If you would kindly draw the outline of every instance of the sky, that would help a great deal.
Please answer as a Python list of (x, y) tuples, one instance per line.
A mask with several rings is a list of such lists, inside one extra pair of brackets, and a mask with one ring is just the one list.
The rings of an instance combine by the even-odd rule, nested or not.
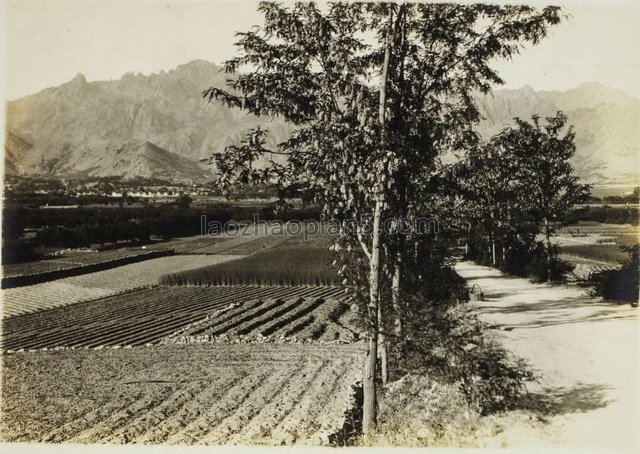
[[(261, 23), (254, 1), (170, 0), (0, 0), (4, 12), (0, 13), (1, 47), (3, 65), (0, 93), (2, 98), (11, 100), (66, 82), (81, 72), (89, 81), (117, 79), (128, 72), (147, 74), (171, 69), (195, 59), (202, 59), (219, 63), (235, 55), (234, 32), (246, 30)], [(495, 63), (508, 89), (529, 85), (538, 90), (565, 90), (587, 82), (599, 82), (640, 98), (639, 68), (640, 64), (640, 0), (598, 1), (594, 0), (570, 1), (561, 3), (572, 17), (560, 25), (552, 28), (550, 36), (538, 45), (527, 48), (511, 61)], [(534, 0), (527, 3), (541, 6), (546, 3)]]

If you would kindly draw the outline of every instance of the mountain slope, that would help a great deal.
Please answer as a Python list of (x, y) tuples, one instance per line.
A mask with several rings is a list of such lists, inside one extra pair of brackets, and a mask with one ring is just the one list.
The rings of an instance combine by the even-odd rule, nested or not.
[[(115, 81), (89, 82), (80, 74), (67, 83), (9, 103), (7, 121), (9, 130), (13, 131), (33, 146), (28, 154), (7, 142), (8, 168), (20, 169), (20, 173), (59, 176), (81, 175), (102, 176), (110, 175), (155, 177), (168, 176), (172, 179), (201, 181), (213, 177), (208, 168), (198, 164), (199, 160), (241, 139), (247, 129), (259, 125), (270, 130), (275, 140), (284, 140), (291, 129), (283, 124), (253, 117), (222, 106), (205, 102), (201, 97), (202, 91), (211, 85), (224, 86), (225, 76), (216, 65), (201, 61), (195, 61), (170, 71), (147, 76), (128, 74)], [(148, 143), (152, 146), (174, 154), (169, 162), (176, 162), (176, 155), (184, 159), (178, 167), (180, 171), (175, 175), (166, 174), (172, 166), (155, 159), (147, 159), (143, 166), (137, 157), (123, 158), (123, 154), (136, 152), (141, 144)], [(186, 161), (194, 165), (187, 168)]]
[[(202, 100), (200, 93), (209, 86), (223, 87), (227, 76), (213, 63), (196, 60), (170, 71), (147, 75), (128, 73), (118, 80), (89, 82), (80, 74), (67, 83), (9, 103), (7, 111), (8, 135), (6, 146), (6, 172), (35, 175), (68, 176), (72, 175), (105, 176), (109, 175), (159, 177), (188, 181), (199, 181), (211, 178), (210, 170), (197, 162), (242, 139), (247, 129), (259, 126), (270, 131), (271, 145), (287, 138), (292, 128), (281, 121), (255, 117)], [(536, 91), (529, 87), (512, 90), (497, 90), (491, 95), (477, 98), (485, 120), (476, 128), (485, 138), (496, 133), (516, 116), (528, 118), (534, 113), (545, 117), (563, 109), (575, 126), (578, 151), (574, 163), (578, 171), (585, 179), (624, 183), (638, 181), (637, 161), (640, 141), (640, 101), (625, 94), (599, 84), (588, 83), (567, 91)]]
[(586, 180), (610, 183), (621, 183), (636, 184), (640, 178), (640, 170), (637, 165), (640, 154), (640, 101), (621, 92), (596, 83), (586, 83), (565, 92), (555, 91), (544, 91), (536, 92), (530, 87), (526, 86), (516, 90), (498, 90), (492, 95), (483, 96), (478, 101), (485, 119), (477, 129), (485, 138), (496, 133), (505, 126), (512, 123), (513, 117), (528, 119), (535, 113), (543, 117), (553, 115), (560, 109), (567, 114), (569, 123), (575, 127), (577, 151), (573, 162), (577, 172)]

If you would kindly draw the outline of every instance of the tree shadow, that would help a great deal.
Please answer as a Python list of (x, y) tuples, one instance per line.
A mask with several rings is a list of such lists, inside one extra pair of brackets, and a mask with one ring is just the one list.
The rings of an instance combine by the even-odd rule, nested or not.
[(501, 292), (495, 292), (491, 293), (485, 292), (483, 295), (485, 300), (498, 300), (502, 298), (516, 294), (518, 292), (512, 291), (503, 291)]
[(492, 324), (491, 327), (501, 329), (510, 330), (518, 328), (535, 328), (547, 326), (587, 322), (597, 322), (615, 319), (622, 320), (631, 320), (636, 318), (637, 314), (629, 310), (621, 311), (621, 306), (616, 303), (604, 301), (596, 301), (583, 297), (568, 297), (561, 300), (546, 299), (531, 303), (524, 302), (519, 304), (512, 304), (503, 306), (491, 304), (496, 302), (490, 301), (486, 304), (477, 306), (477, 313), (489, 315), (521, 315), (527, 318), (520, 321)]
[(549, 387), (544, 389), (540, 392), (530, 392), (523, 396), (519, 401), (515, 403), (515, 409), (531, 411), (541, 417), (547, 417), (575, 413), (583, 413), (606, 407), (614, 400), (606, 398), (606, 391), (611, 388), (607, 386), (599, 384), (578, 384), (577, 386), (571, 387)]

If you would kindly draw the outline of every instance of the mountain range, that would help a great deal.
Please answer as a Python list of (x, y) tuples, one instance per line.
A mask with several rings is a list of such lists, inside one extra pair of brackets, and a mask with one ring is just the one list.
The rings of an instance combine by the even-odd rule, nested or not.
[[(7, 136), (5, 146), (5, 170), (8, 174), (71, 177), (111, 176), (160, 178), (185, 182), (204, 181), (212, 177), (211, 171), (198, 161), (242, 139), (249, 128), (259, 126), (269, 130), (272, 144), (285, 139), (293, 128), (282, 121), (255, 117), (202, 99), (201, 92), (211, 86), (223, 87), (227, 76), (217, 65), (197, 59), (169, 71), (148, 75), (128, 73), (118, 80), (89, 82), (80, 73), (68, 83), (7, 103)], [(544, 117), (563, 110), (575, 127), (577, 150), (573, 163), (583, 179), (603, 183), (635, 184), (640, 176), (637, 165), (640, 148), (640, 100), (598, 83), (586, 83), (567, 91), (537, 91), (527, 86), (513, 90), (495, 90), (492, 94), (479, 97), (478, 102), (485, 119), (478, 125), (478, 130), (485, 138), (497, 132), (515, 117), (528, 118), (534, 113)]]

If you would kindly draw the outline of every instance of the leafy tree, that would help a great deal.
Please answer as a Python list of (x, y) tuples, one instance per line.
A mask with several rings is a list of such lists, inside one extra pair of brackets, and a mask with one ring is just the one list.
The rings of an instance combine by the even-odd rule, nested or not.
[[(546, 34), (547, 26), (559, 23), (561, 10), (553, 6), (540, 11), (522, 6), (400, 3), (333, 3), (321, 10), (315, 3), (299, 3), (290, 8), (273, 3), (260, 3), (259, 10), (265, 17), (264, 25), (238, 35), (239, 56), (225, 63), (226, 71), (235, 75), (228, 90), (209, 88), (203, 96), (258, 115), (279, 116), (299, 128), (275, 150), (265, 149), (265, 130), (251, 130), (245, 140), (212, 157), (222, 186), (278, 181), (282, 185), (296, 183), (315, 191), (327, 214), (345, 226), (335, 249), (344, 263), (355, 259), (354, 273), (343, 267), (344, 281), (364, 305), (368, 349), (365, 361), (363, 429), (366, 435), (374, 429), (376, 418), (376, 385), (378, 340), (383, 286), (392, 287), (392, 302), (398, 303), (406, 269), (402, 266), (408, 253), (416, 248), (397, 233), (382, 232), (382, 217), (395, 219), (416, 214), (417, 201), (424, 197), (425, 183), (438, 168), (438, 156), (447, 151), (464, 149), (478, 140), (470, 127), (481, 117), (473, 97), (476, 91), (488, 92), (493, 84), (503, 82), (489, 64), (497, 57), (508, 58), (519, 52), (522, 41), (538, 42)], [(284, 156), (284, 162), (271, 160), (266, 168), (258, 169), (253, 164), (259, 157)], [(390, 284), (383, 281), (384, 269), (393, 270)], [(346, 228), (348, 221), (357, 228)]]
[(533, 116), (531, 123), (515, 117), (515, 126), (506, 128), (492, 139), (491, 143), (504, 153), (513, 156), (514, 160), (519, 163), (517, 178), (521, 187), (520, 195), (527, 196), (524, 200), (534, 221), (538, 226), (537, 230), (544, 235), (547, 258), (547, 278), (550, 279), (552, 274), (553, 249), (550, 237), (561, 223), (563, 216), (578, 204), (586, 202), (589, 197), (590, 185), (581, 184), (570, 161), (575, 153), (575, 134), (572, 127), (567, 127), (567, 118), (561, 111), (554, 116), (546, 118), (546, 122), (542, 124), (538, 116)]
[(496, 249), (497, 236), (507, 235), (510, 229), (515, 227), (514, 222), (516, 212), (522, 196), (518, 192), (521, 187), (518, 183), (517, 162), (512, 155), (505, 153), (499, 148), (489, 143), (469, 152), (462, 164), (465, 177), (464, 191), (467, 203), (467, 219), (488, 234), (492, 265), (497, 266)]

